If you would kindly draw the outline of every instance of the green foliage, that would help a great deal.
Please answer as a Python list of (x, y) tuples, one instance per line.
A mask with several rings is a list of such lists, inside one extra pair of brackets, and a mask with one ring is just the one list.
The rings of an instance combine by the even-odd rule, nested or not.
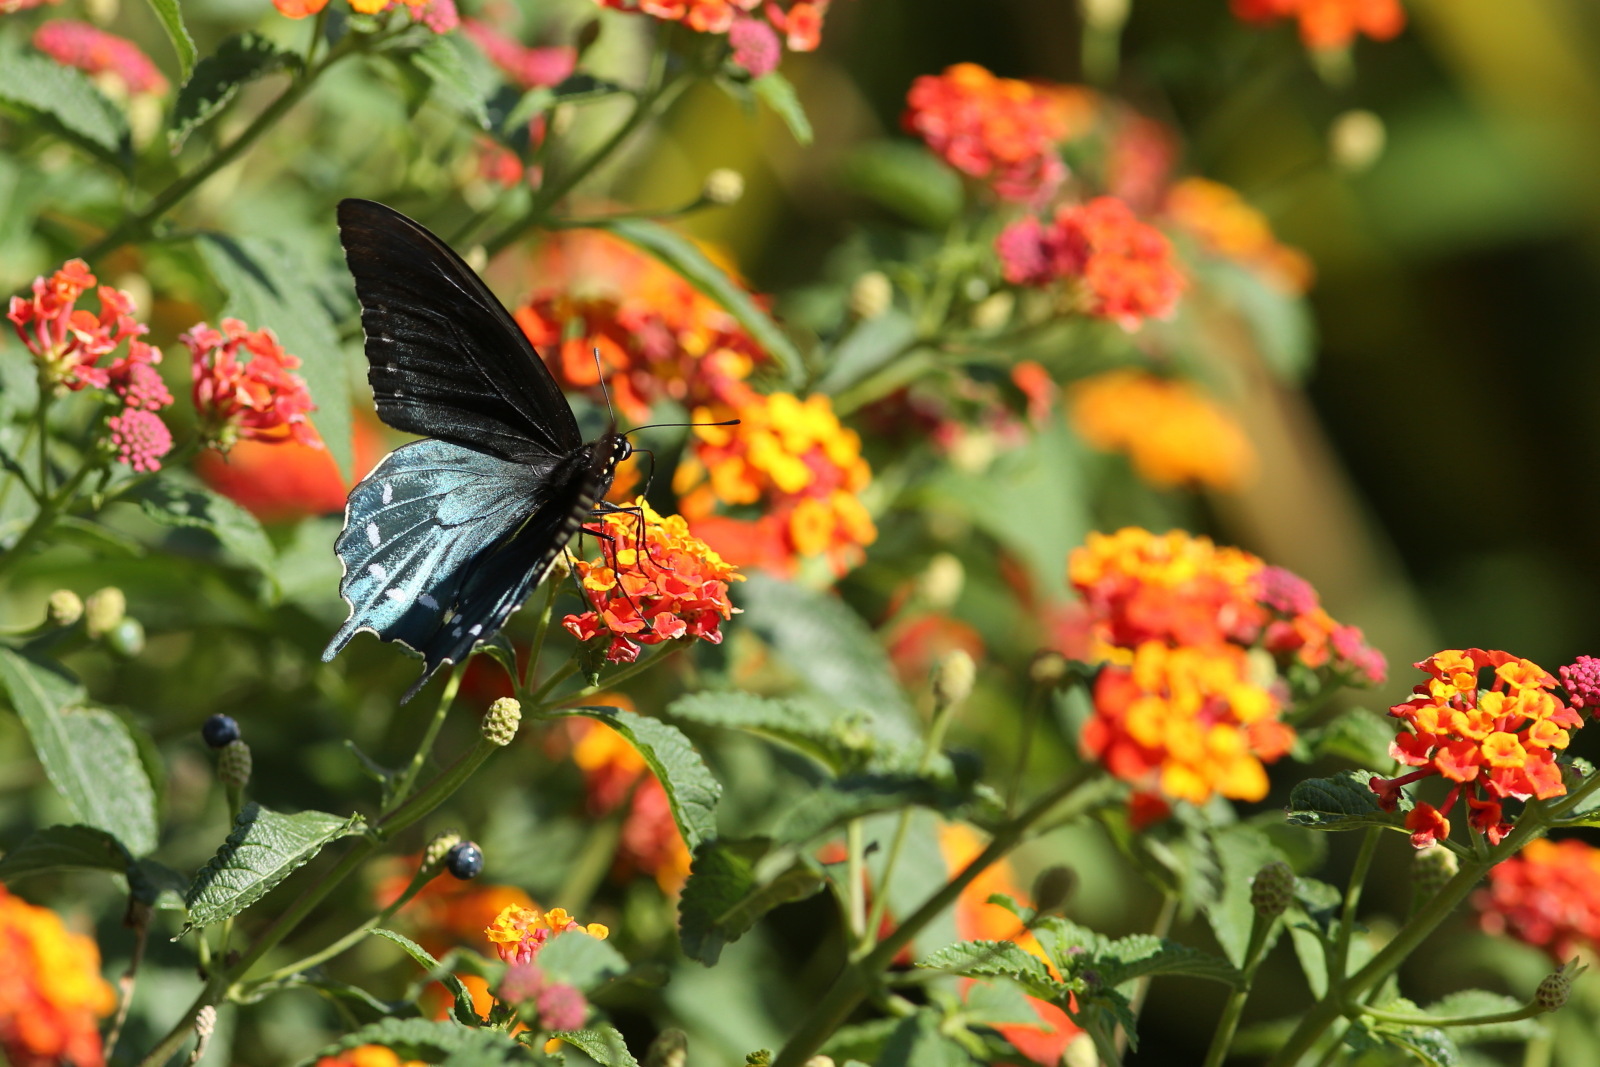
[(373, 928), (372, 934), (390, 941), (401, 947), (404, 952), (425, 969), (428, 978), (441, 982), (453, 997), (453, 1014), (456, 1021), (468, 1026), (479, 1026), (482, 1020), (476, 1013), (471, 993), (456, 974), (444, 968), (434, 956), (413, 940), (395, 931), (382, 928)]
[(576, 1047), (601, 1067), (638, 1067), (638, 1063), (628, 1050), (622, 1036), (613, 1026), (602, 1024), (576, 1031), (556, 1031), (552, 1035)]
[(763, 914), (782, 904), (806, 898), (822, 888), (822, 878), (805, 863), (782, 864), (785, 853), (777, 853), (769, 860), (770, 842), (758, 839), (705, 841), (695, 849), (690, 875), (679, 902), (679, 935), (684, 954), (708, 966), (716, 963), (725, 945), (742, 937)]
[(751, 81), (750, 86), (756, 96), (780, 116), (797, 142), (802, 145), (810, 145), (814, 138), (812, 127), (792, 84), (779, 72), (773, 71)]
[(807, 697), (770, 698), (743, 691), (706, 691), (685, 694), (667, 707), (667, 715), (677, 720), (698, 725), (744, 731), (791, 747), (815, 759), (836, 774), (866, 763), (872, 756), (871, 737), (860, 728), (860, 720), (825, 700)]
[(173, 151), (177, 151), (192, 133), (222, 112), (245, 85), (275, 72), (296, 69), (300, 59), (295, 53), (286, 51), (260, 33), (246, 32), (226, 38), (214, 52), (201, 60), (179, 92), (173, 108), (172, 124), (168, 132), (168, 140)]
[(537, 964), (550, 980), (567, 983), (589, 994), (626, 974), (629, 968), (627, 960), (608, 942), (581, 931), (569, 931), (555, 937), (539, 950)]
[(146, 517), (163, 526), (200, 529), (212, 535), (234, 561), (257, 570), (276, 588), (277, 568), (277, 553), (258, 520), (249, 512), (231, 500), (202, 486), (182, 483), (173, 478), (159, 477), (142, 484), (129, 496), (140, 505)]
[(55, 127), (61, 134), (92, 153), (117, 165), (125, 165), (130, 149), (130, 134), (126, 118), (87, 77), (77, 70), (57, 64), (41, 56), (26, 54), (0, 40), (0, 102)]
[(897, 213), (908, 221), (931, 230), (941, 230), (957, 218), (962, 206), (963, 192), (959, 175), (922, 148), (897, 141), (877, 141), (857, 147), (846, 160), (842, 172), (845, 183), (854, 191)]
[(970, 978), (1006, 978), (1020, 985), (1030, 995), (1052, 1001), (1065, 996), (1071, 989), (1052, 977), (1043, 960), (1010, 942), (986, 941), (979, 940), (958, 943), (939, 950), (918, 962), (919, 967), (942, 970)]
[(34, 832), (0, 858), (0, 881), (12, 882), (29, 876), (71, 870), (100, 870), (125, 873), (133, 862), (132, 857), (116, 837), (106, 831), (90, 826), (55, 826)]
[[(1401, 822), (1394, 813), (1382, 811), (1376, 796), (1366, 784), (1376, 775), (1369, 771), (1347, 771), (1333, 777), (1301, 781), (1295, 786), (1290, 795), (1288, 819), (1291, 824), (1318, 830), (1354, 830), (1376, 825), (1399, 829)], [(1399, 805), (1401, 811), (1409, 810), (1412, 804), (1402, 795)]]
[(453, 1021), (388, 1018), (362, 1027), (325, 1046), (312, 1056), (302, 1061), (302, 1067), (308, 1067), (317, 1057), (334, 1055), (341, 1051), (367, 1044), (377, 1044), (394, 1050), (401, 1058), (462, 1067), (471, 1064), (489, 1065), (554, 1062), (544, 1055), (534, 1052), (503, 1031), (465, 1027)]
[(197, 48), (184, 22), (179, 0), (148, 0), (151, 8), (168, 36), (179, 59), (181, 79), (187, 81), (196, 65)]
[(240, 811), (227, 838), (212, 859), (194, 877), (185, 898), (190, 913), (184, 931), (204, 927), (232, 917), (259, 901), (286, 877), (315, 857), (327, 843), (360, 831), (363, 821), (360, 816), (340, 817), (316, 811), (306, 811), (291, 815), (278, 814), (250, 801)]

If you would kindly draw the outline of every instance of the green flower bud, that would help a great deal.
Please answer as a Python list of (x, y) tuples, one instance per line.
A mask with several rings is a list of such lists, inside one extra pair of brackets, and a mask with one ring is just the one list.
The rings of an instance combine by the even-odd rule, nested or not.
[(763, 1048), (747, 1054), (746, 1059), (746, 1067), (770, 1067), (773, 1059), (772, 1050)]
[(124, 617), (106, 635), (106, 644), (113, 653), (122, 658), (129, 659), (137, 657), (145, 647), (145, 631), (143, 625), (136, 618)]
[(1062, 1067), (1099, 1067), (1100, 1062), (1092, 1037), (1086, 1033), (1080, 1033), (1070, 1041), (1063, 1053)]
[(684, 1031), (674, 1028), (669, 1028), (660, 1032), (648, 1048), (644, 1062), (644, 1067), (685, 1067), (687, 1060), (688, 1039)]
[(808, 1059), (803, 1067), (835, 1067), (835, 1062), (833, 1058), (822, 1054), (818, 1054)]
[(990, 295), (974, 306), (970, 314), (971, 323), (975, 329), (987, 333), (1001, 329), (1009, 322), (1015, 309), (1015, 298), (1011, 292), (1002, 291)]
[(1251, 905), (1258, 915), (1266, 919), (1275, 919), (1286, 911), (1294, 896), (1295, 878), (1293, 870), (1283, 861), (1275, 861), (1264, 866), (1254, 877), (1251, 888)]
[(1029, 666), (1030, 679), (1037, 685), (1052, 687), (1058, 685), (1067, 677), (1069, 670), (1068, 660), (1061, 653), (1048, 649), (1037, 652)]
[(953, 605), (960, 595), (964, 584), (964, 567), (958, 558), (948, 552), (941, 552), (932, 557), (918, 581), (919, 590), (931, 608), (946, 609)]
[(1573, 980), (1587, 968), (1578, 964), (1575, 958), (1563, 964), (1560, 969), (1546, 976), (1541, 982), (1535, 994), (1535, 1001), (1541, 1009), (1548, 1012), (1558, 1010), (1566, 1004), (1569, 997)]
[(424, 872), (437, 873), (447, 854), (462, 840), (461, 835), (453, 830), (448, 830), (436, 834), (425, 847), (421, 867)]
[(248, 785), (252, 770), (252, 758), (251, 751), (247, 743), (241, 740), (235, 740), (218, 751), (217, 766), (217, 777), (225, 786), (242, 789)]
[(860, 319), (874, 319), (888, 311), (893, 301), (893, 287), (889, 278), (880, 271), (868, 271), (857, 278), (850, 291), (849, 298), (849, 309)]
[(1459, 862), (1454, 852), (1442, 845), (1434, 844), (1414, 852), (1412, 872), (1413, 890), (1416, 902), (1420, 903), (1434, 897), (1459, 870)]
[(970, 655), (963, 650), (958, 649), (944, 658), (935, 671), (932, 685), (935, 701), (941, 707), (952, 707), (964, 701), (971, 693), (975, 679), (975, 665)]
[(503, 746), (510, 744), (515, 737), (520, 725), (521, 711), (520, 704), (515, 698), (503, 697), (494, 701), (482, 721), (482, 732), (485, 739), (496, 745)]
[(115, 587), (106, 587), (90, 595), (85, 602), (85, 614), (86, 632), (91, 639), (98, 639), (109, 632), (123, 619), (126, 613), (126, 598), (122, 591)]
[(1058, 865), (1047, 868), (1039, 874), (1034, 883), (1032, 894), (1037, 912), (1043, 914), (1060, 911), (1075, 891), (1077, 884), (1077, 875), (1072, 868)]
[(1359, 173), (1370, 169), (1383, 154), (1386, 140), (1386, 129), (1382, 119), (1370, 110), (1352, 109), (1337, 116), (1328, 130), (1329, 155), (1336, 166), (1349, 173)]
[(726, 168), (717, 168), (709, 173), (705, 180), (702, 192), (703, 199), (711, 203), (721, 205), (732, 205), (743, 197), (745, 184), (743, 176), (736, 171)]
[(71, 590), (61, 589), (52, 593), (48, 599), (46, 622), (51, 627), (67, 627), (77, 622), (84, 615), (84, 604), (81, 598)]

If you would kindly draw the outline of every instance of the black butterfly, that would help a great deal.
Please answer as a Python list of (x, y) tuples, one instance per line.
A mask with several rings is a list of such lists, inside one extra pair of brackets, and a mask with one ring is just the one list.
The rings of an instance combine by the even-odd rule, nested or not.
[(379, 416), (389, 426), (428, 437), (392, 452), (351, 491), (336, 551), (344, 568), (340, 591), (353, 610), (322, 655), (327, 662), (363, 629), (423, 654), (425, 671), (401, 699), (409, 700), (441, 665), (460, 661), (477, 643), (491, 639), (537, 584), (610, 488), (617, 464), (632, 453), (631, 444), (614, 429), (586, 443), (568, 402), (519, 327), (471, 268), (437, 237), (408, 217), (375, 202), (346, 198), (337, 209), (341, 238), (361, 306), (369, 373)]

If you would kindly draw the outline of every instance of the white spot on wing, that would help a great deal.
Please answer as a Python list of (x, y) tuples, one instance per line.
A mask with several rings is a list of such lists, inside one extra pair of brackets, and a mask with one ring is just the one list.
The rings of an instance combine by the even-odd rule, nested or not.
[(393, 488), (392, 483), (386, 482), (382, 486), (382, 503), (385, 505), (391, 504), (393, 497)]
[(369, 522), (366, 527), (365, 531), (370, 545), (375, 548), (379, 546), (381, 542), (379, 531), (375, 522)]
[(482, 633), (483, 628), (482, 625), (473, 625), (468, 632), (471, 636), (477, 636)]
[(396, 601), (402, 601), (406, 599), (408, 595), (405, 590), (398, 588), (392, 588), (385, 591), (385, 595), (388, 599)]
[(437, 601), (430, 595), (424, 594), (418, 598), (420, 604), (431, 610), (437, 610), (439, 606)]
[(384, 567), (375, 563), (369, 565), (368, 570), (371, 576), (381, 582), (387, 579), (387, 573)]

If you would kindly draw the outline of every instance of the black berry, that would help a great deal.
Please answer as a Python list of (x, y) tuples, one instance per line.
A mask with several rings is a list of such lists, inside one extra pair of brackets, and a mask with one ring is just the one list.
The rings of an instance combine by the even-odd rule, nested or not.
[(236, 721), (230, 716), (219, 713), (209, 717), (201, 727), (202, 738), (208, 746), (214, 749), (220, 749), (241, 738), (241, 731)]
[(452, 876), (460, 880), (469, 880), (481, 873), (484, 863), (483, 851), (474, 843), (469, 841), (458, 844), (447, 853), (445, 859), (446, 868)]

